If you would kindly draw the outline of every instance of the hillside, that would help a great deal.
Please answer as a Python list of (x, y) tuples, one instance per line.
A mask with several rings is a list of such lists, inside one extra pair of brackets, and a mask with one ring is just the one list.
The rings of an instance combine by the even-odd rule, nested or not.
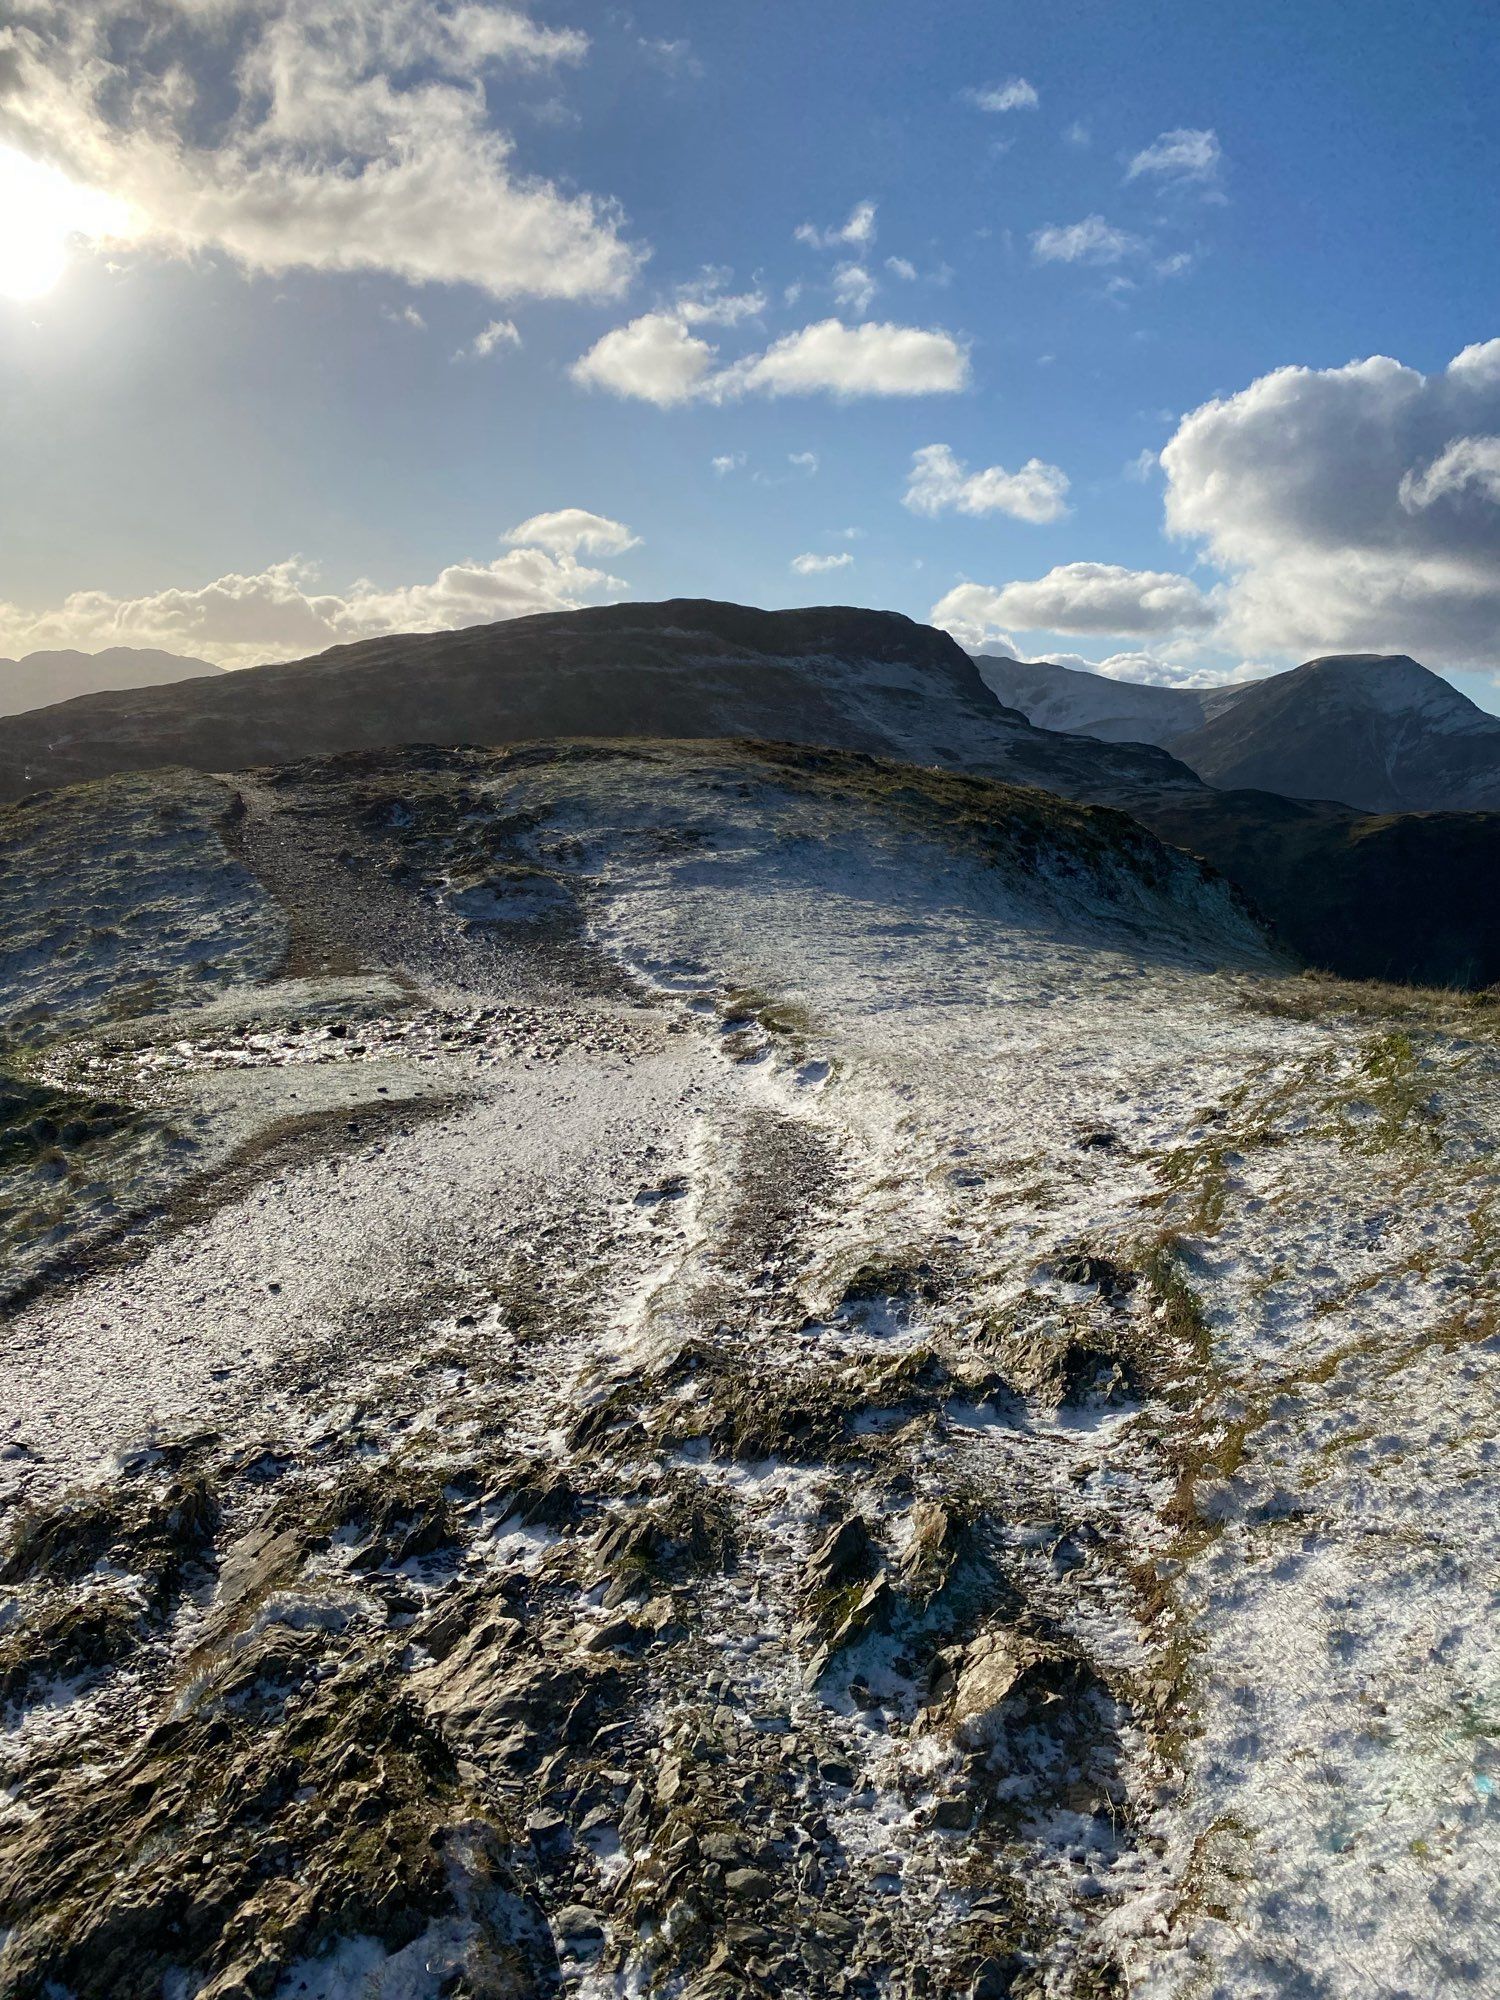
[(1398, 980), (1426, 986), (1477, 988), (1500, 984), (1500, 899), (1488, 890), (1500, 866), (1500, 812), (1365, 814), (1325, 802), (1295, 800), (1262, 791), (1203, 790), (1142, 792), (1118, 801), (1165, 840), (1206, 857), (1273, 919), (1278, 938), (1307, 963), (1355, 979)]
[(0, 798), (112, 772), (173, 763), (210, 771), (404, 743), (499, 743), (582, 734), (700, 737), (742, 736), (824, 744), (937, 764), (982, 768), (1065, 791), (1094, 782), (1191, 782), (1190, 773), (1152, 749), (1110, 750), (1033, 731), (1023, 718), (998, 708), (968, 657), (947, 636), (892, 613), (843, 608), (767, 612), (708, 601), (675, 600), (535, 616), (452, 632), (391, 637), (333, 649), (310, 660), (217, 676), (172, 688), (95, 696), (16, 719), (0, 743)]
[(1171, 740), (1171, 749), (1211, 784), (1226, 788), (1258, 788), (1300, 798), (1332, 799), (1377, 813), (1500, 810), (1500, 717), (1488, 715), (1453, 686), (1406, 656), (1352, 655), (1321, 658), (1249, 686), (1231, 706)]
[(366, 753), (231, 776), (127, 775), (0, 809), (0, 1701), (0, 1986), (17, 2000), (207, 1993), (313, 1997), (798, 1994), (803, 1999), (1286, 1992), (1286, 1967), (1327, 2000), (1408, 1989), (1411, 1964), (1482, 1964), (1500, 1914), (1484, 1703), (1499, 1536), (1486, 1471), (1500, 1409), (1493, 1164), (1500, 1137), (1500, 1054), (1489, 1009), (1292, 978), (1224, 885), (1120, 816), (969, 777), (821, 750), (596, 741), (492, 751)]
[(205, 661), (152, 649), (112, 647), (93, 654), (72, 650), (36, 651), (17, 659), (0, 659), (0, 717), (106, 691), (140, 689), (218, 674), (219, 670)]
[(1164, 747), (1233, 705), (1247, 692), (1249, 683), (1200, 688), (1150, 685), (1046, 662), (1021, 662), (1001, 654), (976, 654), (974, 662), (986, 684), (1002, 703), (1023, 713), (1037, 728), (1082, 734), (1113, 742), (1137, 741)]
[[(494, 744), (573, 735), (702, 739), (727, 735), (831, 747), (971, 772), (1126, 811), (1207, 857), (1253, 897), (1289, 946), (1331, 971), (1464, 984), (1500, 981), (1500, 942), (1489, 899), (1472, 896), (1472, 882), (1500, 868), (1500, 819), (1367, 840), (1355, 814), (1334, 808), (1296, 815), (1297, 841), (1289, 848), (1286, 801), (1263, 793), (1217, 794), (1165, 750), (1050, 732), (997, 703), (969, 658), (945, 635), (896, 615), (837, 607), (771, 613), (699, 600), (544, 615), (450, 633), (396, 637), (336, 649), (315, 659), (128, 693), (88, 697), (13, 719), (0, 734), (0, 798), (108, 773), (176, 764), (212, 771), (413, 742)], [(1420, 854), (1420, 866), (1392, 868), (1387, 856)]]

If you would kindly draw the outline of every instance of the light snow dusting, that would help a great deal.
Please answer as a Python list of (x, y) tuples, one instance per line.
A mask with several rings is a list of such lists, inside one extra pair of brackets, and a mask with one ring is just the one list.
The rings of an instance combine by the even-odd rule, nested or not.
[[(1500, 1685), (1490, 1646), (1500, 1540), (1492, 1498), (1500, 1359), (1496, 1022), (1481, 1005), (1295, 978), (1223, 885), (1102, 813), (866, 759), (709, 746), (349, 758), (270, 783), (144, 779), (10, 810), (2, 833), (0, 1229), (15, 1255), (0, 1323), (0, 1485), (11, 1523), (0, 1575), (0, 1821), (17, 1863), (0, 1877), (0, 1983), (18, 1994), (267, 1992), (279, 2000), (422, 2000), (450, 1990), (625, 1995), (998, 1995), (1340, 2000), (1481, 1992), (1500, 1953)], [(45, 974), (42, 870), (62, 837), (83, 845), (90, 926)], [(145, 866), (112, 867), (124, 813)]]

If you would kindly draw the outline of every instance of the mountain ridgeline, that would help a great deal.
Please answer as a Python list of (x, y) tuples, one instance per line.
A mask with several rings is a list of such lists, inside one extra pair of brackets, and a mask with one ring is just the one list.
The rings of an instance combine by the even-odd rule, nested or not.
[(87, 695), (177, 683), (192, 678), (215, 675), (221, 670), (204, 661), (159, 650), (117, 646), (91, 654), (72, 649), (36, 651), (15, 659), (0, 659), (0, 716), (8, 716)]
[(1331, 655), (1261, 680), (1201, 688), (1160, 687), (1049, 664), (982, 654), (975, 661), (991, 691), (1038, 726), (1113, 742), (1138, 741), (1167, 749), (1208, 783), (1221, 788), (1256, 788), (1299, 799), (1332, 800), (1377, 813), (1500, 810), (1500, 719), (1480, 709), (1450, 683), (1404, 655)]
[[(1311, 964), (1348, 975), (1470, 987), (1500, 982), (1500, 907), (1474, 885), (1493, 880), (1500, 857), (1500, 811), (1371, 813), (1343, 803), (1300, 803), (1238, 775), (1255, 764), (1258, 710), (1289, 699), (1330, 715), (1328, 688), (1355, 700), (1363, 683), (1343, 662), (1320, 662), (1215, 702), (1196, 690), (1171, 710), (1198, 746), (1199, 769), (1162, 746), (1124, 736), (1129, 704), (1143, 717), (1185, 691), (1137, 688), (1101, 720), (1120, 740), (1041, 727), (993, 693), (995, 661), (980, 669), (949, 637), (896, 614), (840, 606), (770, 612), (702, 599), (548, 614), (455, 632), (384, 638), (334, 649), (309, 660), (76, 699), (11, 719), (0, 734), (0, 798), (166, 764), (218, 773), (418, 743), (499, 745), (554, 738), (756, 739), (853, 751), (902, 763), (959, 770), (1127, 811), (1157, 834), (1210, 860), (1269, 918), (1282, 943)], [(1441, 726), (1453, 709), (1430, 704), (1445, 755), (1481, 803), (1485, 728)], [(1414, 675), (1464, 699), (1410, 662), (1382, 680), (1402, 730)], [(1221, 751), (1228, 791), (1204, 782), (1202, 739), (1250, 718)]]

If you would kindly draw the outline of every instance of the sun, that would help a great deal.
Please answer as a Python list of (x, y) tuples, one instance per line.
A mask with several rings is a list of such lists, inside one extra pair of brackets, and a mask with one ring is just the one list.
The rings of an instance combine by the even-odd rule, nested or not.
[(22, 302), (40, 298), (53, 288), (66, 270), (72, 248), (80, 241), (93, 243), (131, 233), (129, 207), (116, 196), (78, 185), (59, 170), (8, 146), (0, 146), (0, 297)]

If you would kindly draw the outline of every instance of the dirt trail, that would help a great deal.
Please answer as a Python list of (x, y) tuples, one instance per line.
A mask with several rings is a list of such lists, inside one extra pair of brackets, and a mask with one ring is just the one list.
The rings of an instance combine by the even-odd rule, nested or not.
[[(1282, 982), (1192, 958), (1194, 908), (1177, 897), (1150, 956), (1139, 884), (1121, 918), (1095, 852), (1038, 882), (819, 794), (763, 797), (764, 773), (700, 759), (667, 785), (612, 762), (487, 779), (477, 761), (241, 786), (236, 850), (287, 915), (292, 955), (274, 976), (183, 1011), (51, 1047), (48, 1073), (127, 1088), (163, 1122), (206, 1120), (171, 1214), (21, 1307), (0, 1343), (0, 1403), (15, 1411), (0, 1562), (1, 1971), (17, 1996), (422, 2000), (441, 1993), (681, 2000), (1246, 1995), (1287, 1959), (1277, 1897), (1316, 1917), (1318, 1880), (1339, 1884), (1381, 1965), (1385, 1934), (1354, 1873), (1361, 1845), (1399, 1821), (1409, 1876), (1386, 1841), (1388, 1877), (1417, 1908), (1416, 1810), (1390, 1773), (1423, 1764), (1482, 1926), (1488, 1880), (1476, 1603), (1488, 1530), (1469, 1504), (1493, 1399), (1492, 1157), (1500, 1104), (1494, 1048), (1448, 1034), (1298, 1018)], [(325, 1122), (316, 1152), (253, 1151), (295, 1094)], [(1312, 1866), (1292, 1808), (1325, 1840), (1335, 1810), (1351, 1847)], [(1419, 1476), (1452, 1510), (1411, 1544)], [(1427, 1723), (1458, 1691), (1468, 1734)]]

